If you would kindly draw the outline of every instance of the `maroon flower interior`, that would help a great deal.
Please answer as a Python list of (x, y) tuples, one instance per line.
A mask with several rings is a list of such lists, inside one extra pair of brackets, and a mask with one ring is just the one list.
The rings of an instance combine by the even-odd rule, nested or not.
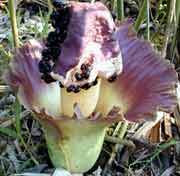
[[(67, 37), (62, 45), (61, 53), (58, 59), (55, 63), (53, 71), (51, 75), (55, 80), (59, 80), (63, 85), (67, 87), (71, 85), (71, 84), (84, 86), (83, 85), (88, 82), (91, 83), (98, 77), (103, 77), (108, 78), (115, 73), (119, 74), (121, 71), (121, 55), (118, 42), (114, 37), (114, 33), (116, 29), (113, 19), (109, 11), (102, 3), (98, 2), (93, 4), (89, 3), (70, 2), (70, 21), (67, 32)], [(83, 80), (78, 80), (79, 76), (83, 72), (81, 67), (85, 65), (88, 67), (89, 71), (87, 76), (85, 75)], [(117, 64), (114, 66), (115, 62)]]

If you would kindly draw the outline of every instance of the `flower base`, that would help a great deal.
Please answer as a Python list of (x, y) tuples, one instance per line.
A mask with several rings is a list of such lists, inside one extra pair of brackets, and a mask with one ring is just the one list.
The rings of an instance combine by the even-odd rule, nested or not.
[(54, 166), (57, 168), (63, 168), (67, 170), (72, 173), (82, 173), (88, 171), (93, 165), (96, 161), (98, 157), (101, 150), (104, 139), (106, 129), (108, 121), (98, 120), (99, 121), (88, 120), (82, 120), (72, 119), (56, 120), (52, 119), (51, 123), (45, 121), (41, 121), (43, 125), (45, 133), (47, 143), (50, 157)]

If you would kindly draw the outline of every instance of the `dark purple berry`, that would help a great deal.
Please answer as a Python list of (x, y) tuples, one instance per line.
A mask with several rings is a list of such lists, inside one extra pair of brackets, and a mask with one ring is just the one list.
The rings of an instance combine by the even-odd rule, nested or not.
[(117, 78), (117, 73), (114, 73), (108, 80), (108, 82), (114, 82)]
[(66, 91), (67, 89), (67, 92), (73, 92), (75, 90), (75, 86), (73, 85), (69, 85), (71, 86), (67, 87)]
[(70, 8), (69, 4), (64, 4), (64, 7), (62, 9), (58, 9), (60, 14), (61, 14), (61, 17), (66, 17), (70, 18)]
[(47, 84), (57, 81), (55, 80), (48, 74), (43, 74), (41, 77), (42, 81), (43, 79)]
[(62, 0), (52, 0), (52, 3), (55, 8), (63, 8), (64, 6), (64, 4)]
[(52, 0), (52, 4), (54, 7), (63, 6), (62, 0)]
[(76, 93), (80, 92), (80, 86), (75, 86), (74, 91), (72, 92)]
[(60, 88), (64, 88), (64, 86), (60, 81), (59, 84)]
[(45, 57), (50, 54), (50, 53), (49, 49), (44, 49), (42, 52), (42, 56)]
[(50, 16), (50, 19), (53, 20), (60, 20), (70, 18), (70, 9), (67, 5), (65, 6), (64, 7), (64, 8), (60, 10), (55, 11), (54, 10)]
[(48, 62), (41, 60), (39, 63), (39, 71), (42, 73), (47, 73), (51, 72), (52, 68), (51, 66)]
[(89, 67), (85, 64), (82, 64), (80, 69), (81, 69), (82, 72), (86, 71), (88, 68)]
[(83, 89), (87, 90), (92, 86), (88, 83), (87, 83), (82, 86), (80, 87)]
[(70, 21), (70, 17), (69, 8), (66, 8), (60, 11), (53, 11), (50, 17), (52, 26), (56, 29), (59, 28), (65, 30), (67, 30), (67, 27)]
[(53, 11), (50, 16), (50, 20), (56, 20), (59, 15), (59, 11)]
[(56, 45), (57, 41), (58, 42), (57, 38), (58, 40), (58, 37), (56, 33), (57, 32), (50, 32), (48, 35), (47, 39), (48, 45), (52, 46)]
[(90, 84), (93, 86), (97, 85), (98, 81), (97, 78)]
[(58, 34), (58, 38), (57, 39), (59, 43), (63, 43), (67, 36), (67, 31), (62, 31), (62, 32)]
[(82, 74), (81, 74), (77, 72), (76, 74), (75, 72), (75, 77), (77, 81), (82, 81), (83, 79)]
[(58, 19), (57, 27), (61, 28), (65, 30), (67, 30), (68, 25), (70, 21), (70, 19), (69, 15), (62, 15), (64, 16)]
[(42, 60), (46, 61), (50, 61), (52, 57), (51, 56), (50, 50), (48, 49), (44, 49), (42, 52)]
[(56, 61), (61, 53), (61, 48), (59, 47), (52, 47), (51, 49), (50, 47), (51, 54), (53, 61)]
[(116, 20), (117, 16), (115, 12), (111, 12), (112, 17), (114, 21)]
[(53, 58), (49, 55), (45, 56), (47, 57), (42, 57), (42, 60), (47, 61), (47, 62), (51, 60)]
[(56, 28), (59, 20), (58, 20), (60, 15), (59, 11), (53, 11), (51, 15), (50, 16), (51, 23), (54, 28)]
[(90, 71), (88, 69), (87, 71), (84, 71), (83, 75), (82, 73), (82, 77), (85, 79), (88, 79), (90, 75)]

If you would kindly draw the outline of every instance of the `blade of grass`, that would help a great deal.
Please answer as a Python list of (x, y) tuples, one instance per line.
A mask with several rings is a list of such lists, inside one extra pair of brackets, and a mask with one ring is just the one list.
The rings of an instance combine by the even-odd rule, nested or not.
[(148, 165), (149, 164), (156, 158), (161, 154), (159, 153), (161, 153), (170, 147), (176, 145), (177, 143), (178, 142), (174, 139), (170, 140), (169, 142), (162, 144), (161, 144), (158, 146), (156, 148), (152, 153), (148, 155), (142, 160), (137, 160), (132, 163), (131, 163), (129, 167), (131, 167), (137, 164), (143, 164), (144, 162), (144, 165)]
[(180, 1), (178, 0), (176, 0), (176, 24), (178, 24), (180, 17)]
[(20, 116), (22, 109), (22, 108), (17, 98), (16, 97), (15, 106), (15, 123), (16, 131), (19, 137), (21, 134), (21, 129), (20, 120)]
[(24, 139), (21, 133), (21, 120), (20, 122), (21, 117), (20, 117), (21, 115), (22, 107), (19, 102), (17, 98), (16, 97), (15, 108), (15, 122), (16, 130), (18, 137), (18, 138), (26, 150), (30, 156), (32, 161), (37, 165), (40, 163), (36, 160), (27, 146), (25, 141), (24, 140)]
[(1, 127), (0, 128), (0, 133), (1, 133), (8, 136), (13, 138), (16, 139), (18, 138), (18, 136), (16, 132), (16, 131), (13, 130), (9, 128)]
[(159, 0), (157, 7), (156, 15), (154, 19), (155, 19), (156, 22), (157, 20), (160, 15), (160, 11), (163, 0)]
[(167, 47), (169, 40), (172, 28), (173, 19), (175, 14), (176, 0), (173, 0), (169, 1), (169, 3), (168, 14), (166, 28), (165, 36), (165, 40), (162, 52), (162, 57), (165, 58), (166, 56)]
[[(124, 122), (119, 122), (112, 136), (113, 138), (116, 134), (117, 135), (117, 139), (118, 139), (120, 143), (121, 144), (117, 143), (112, 147), (112, 152), (108, 161), (103, 171), (102, 176), (106, 175), (106, 172), (109, 167), (111, 167), (112, 164), (115, 158), (117, 153), (120, 149), (121, 148), (124, 141), (123, 141), (128, 128), (128, 122), (126, 121), (122, 121)], [(132, 146), (131, 143), (130, 145)]]
[(175, 35), (173, 37), (171, 49), (171, 55), (170, 55), (172, 59), (173, 62), (175, 55), (175, 51), (177, 42), (178, 36), (180, 32), (180, 1), (178, 0), (176, 2), (176, 7), (175, 22)]
[(117, 19), (121, 21), (124, 19), (124, 0), (117, 0)]
[(135, 23), (134, 26), (135, 30), (138, 32), (140, 28), (141, 23), (142, 24), (146, 17), (147, 2), (147, 0), (144, 0), (141, 8)]
[(146, 7), (147, 15), (147, 39), (149, 42), (150, 38), (150, 15), (149, 11), (150, 9), (149, 0), (146, 0), (147, 6), (146, 4), (147, 8)]
[(10, 16), (12, 30), (14, 43), (14, 45), (17, 49), (19, 46), (19, 42), (18, 31), (17, 27), (16, 12), (15, 1), (13, 0), (8, 0), (8, 4)]
[(45, 16), (44, 17), (42, 13), (40, 9), (40, 13), (39, 13), (42, 20), (45, 22), (42, 33), (41, 34), (41, 38), (47, 37), (47, 35), (49, 31), (49, 22), (50, 16), (53, 10), (53, 7), (50, 0), (48, 0), (48, 14)]

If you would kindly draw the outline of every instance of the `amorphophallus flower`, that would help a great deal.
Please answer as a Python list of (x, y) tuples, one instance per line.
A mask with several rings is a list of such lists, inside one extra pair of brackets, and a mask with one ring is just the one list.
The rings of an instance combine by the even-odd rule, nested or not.
[(176, 105), (176, 100), (175, 89), (177, 81), (176, 73), (172, 65), (167, 61), (163, 59), (156, 53), (148, 42), (137, 38), (136, 34), (133, 29), (132, 23), (128, 20), (119, 24), (115, 24), (110, 12), (101, 2), (91, 3), (69, 2), (65, 5), (54, 0), (54, 10), (51, 16), (51, 21), (54, 31), (50, 32), (46, 40), (39, 41), (35, 40), (30, 40), (20, 48), (16, 50), (15, 56), (10, 64), (10, 68), (6, 74), (6, 81), (16, 92), (21, 103), (28, 109), (35, 113), (44, 129), (50, 156), (55, 167), (62, 167), (74, 173), (81, 173), (90, 169), (95, 162), (101, 149), (103, 142), (106, 128), (112, 123), (121, 120), (122, 116), (129, 121), (136, 121), (141, 119), (152, 120), (155, 116), (156, 110), (161, 110), (171, 112)]

